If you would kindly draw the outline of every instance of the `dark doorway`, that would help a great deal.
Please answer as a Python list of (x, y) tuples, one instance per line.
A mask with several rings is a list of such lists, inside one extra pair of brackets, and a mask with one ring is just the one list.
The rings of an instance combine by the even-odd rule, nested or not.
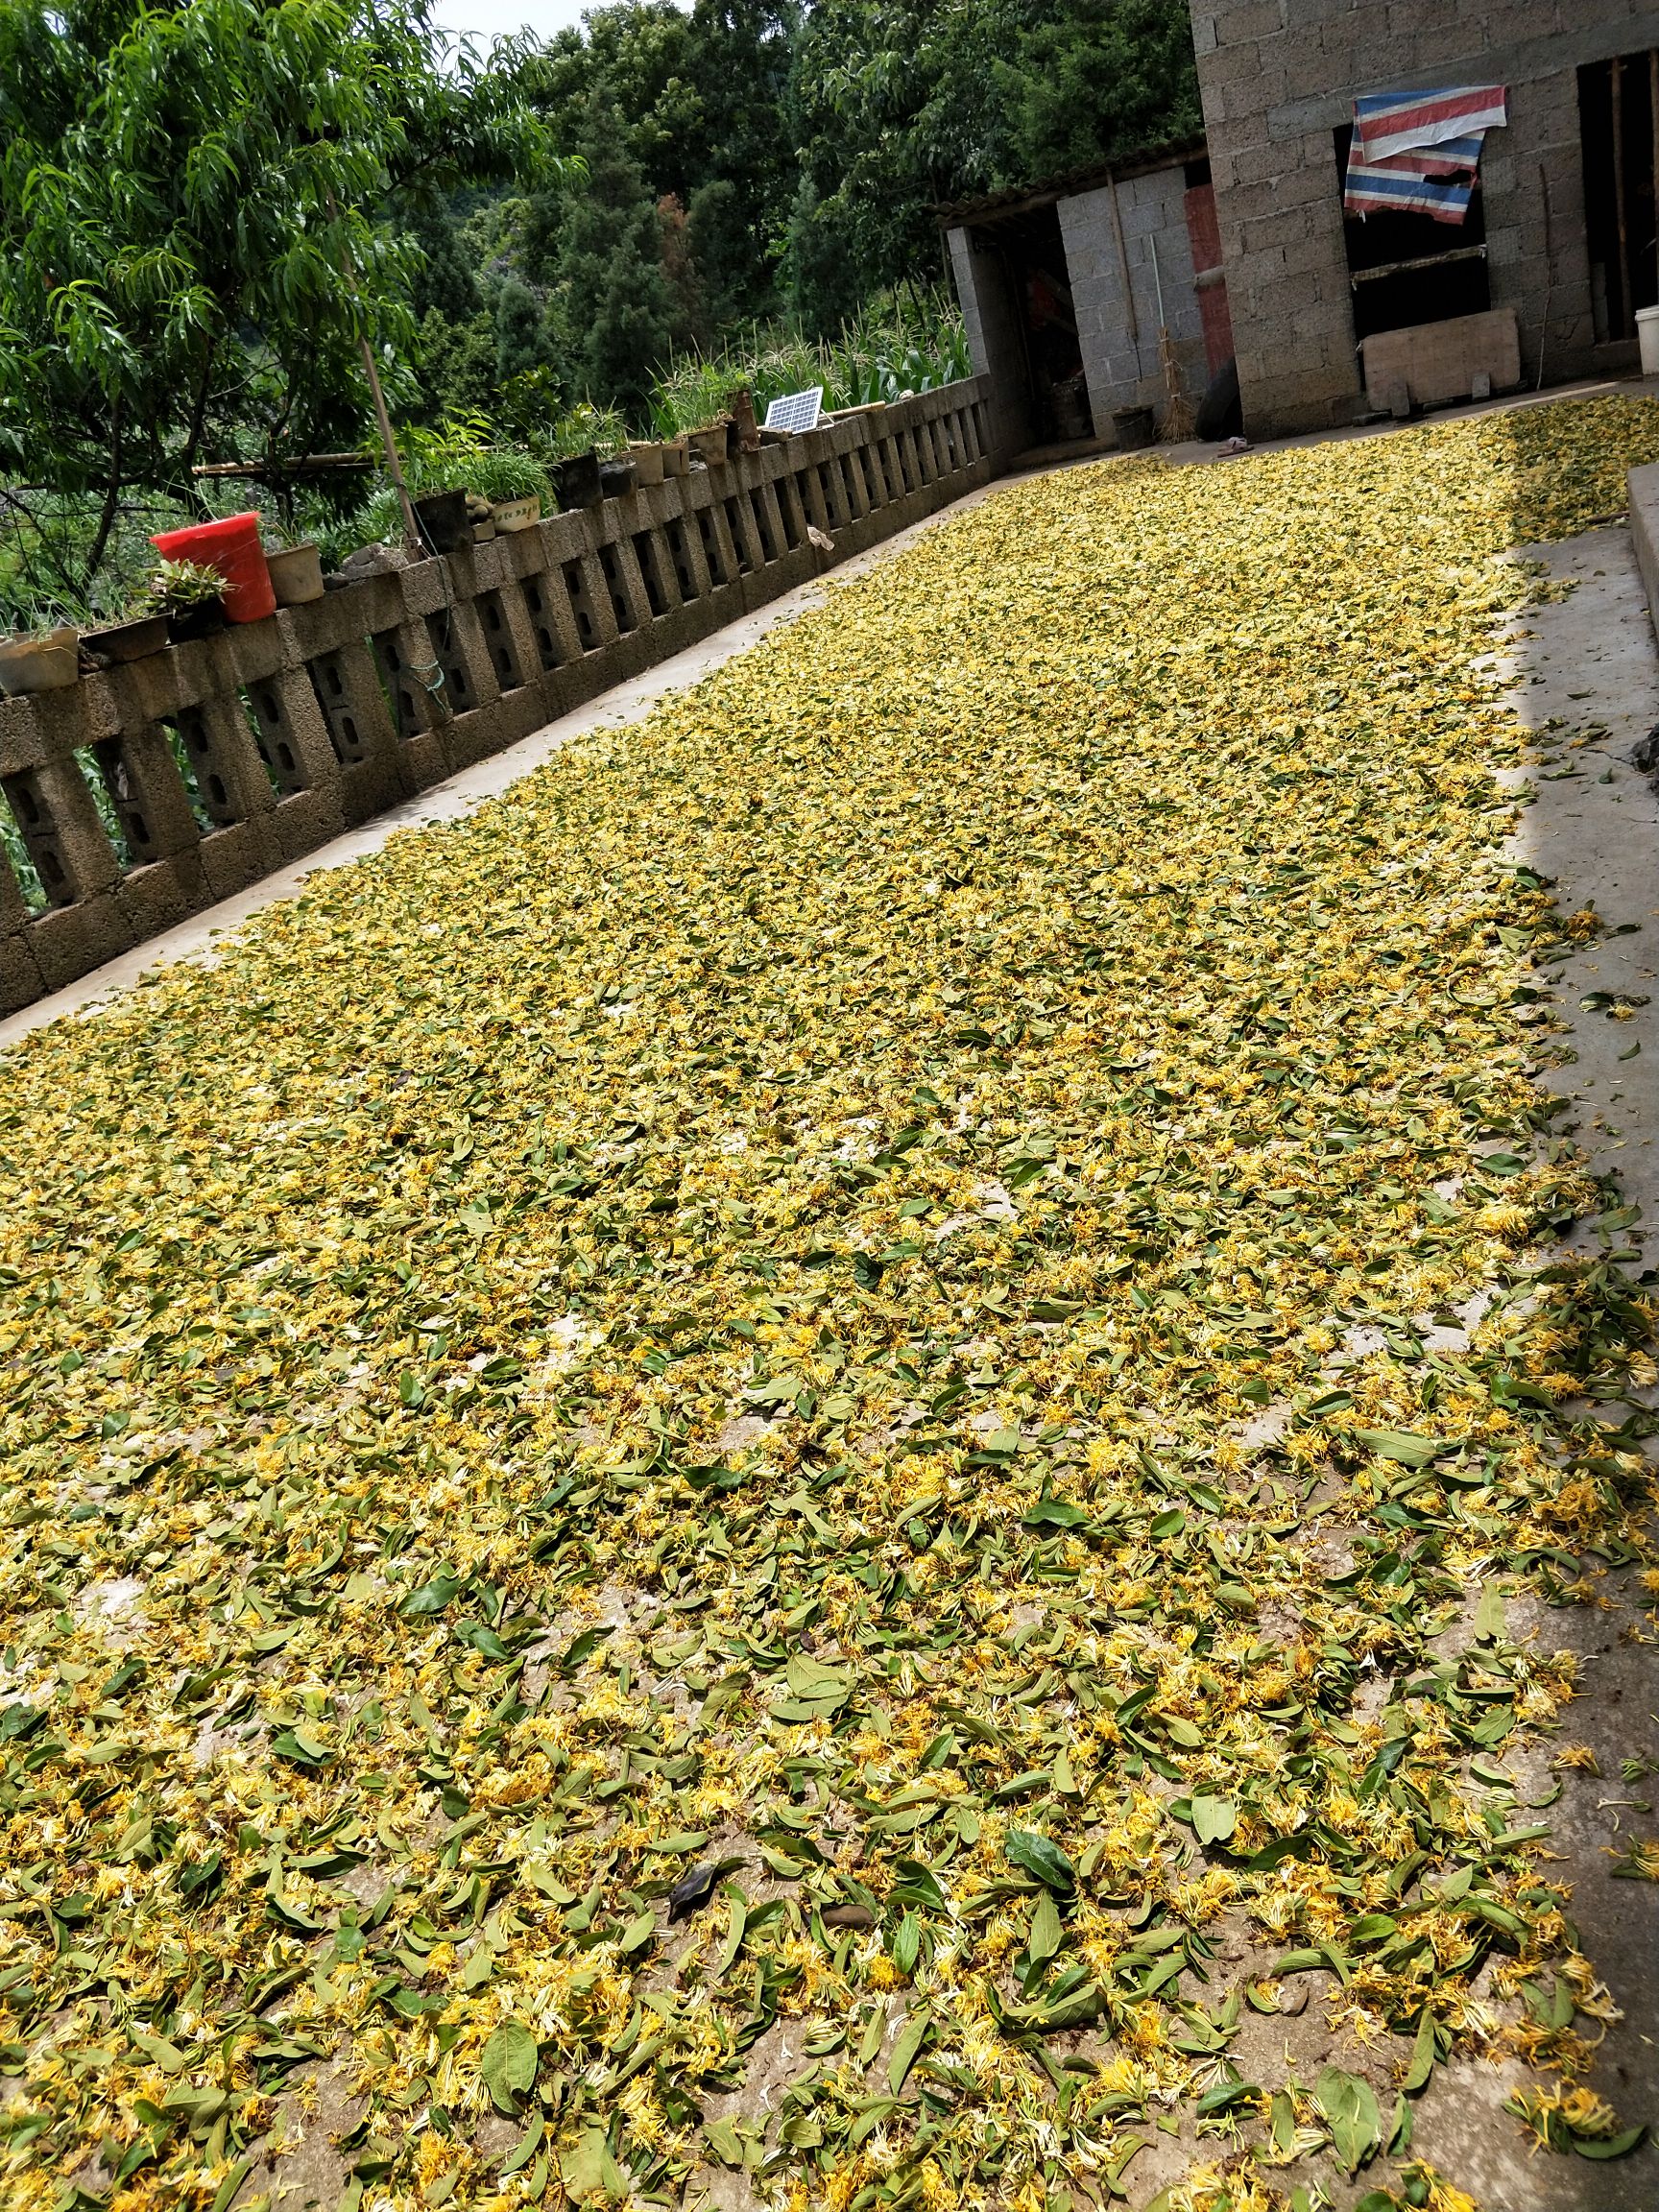
[[(1478, 175), (1464, 222), (1453, 226), (1425, 213), (1389, 211), (1343, 218), (1357, 340), (1383, 331), (1406, 328), (1484, 312), (1491, 306), (1482, 192)], [(1334, 133), (1338, 179), (1346, 180), (1352, 127), (1344, 125)]]
[(1053, 203), (997, 220), (992, 233), (1005, 272), (1011, 309), (1020, 333), (1032, 437), (1036, 445), (1089, 437), (1092, 427), (1074, 304), (1057, 208)]
[(1577, 73), (1588, 244), (1595, 333), (1598, 344), (1633, 339), (1636, 311), (1659, 303), (1659, 255), (1655, 180), (1659, 167), (1659, 52), (1644, 52), (1580, 67)]

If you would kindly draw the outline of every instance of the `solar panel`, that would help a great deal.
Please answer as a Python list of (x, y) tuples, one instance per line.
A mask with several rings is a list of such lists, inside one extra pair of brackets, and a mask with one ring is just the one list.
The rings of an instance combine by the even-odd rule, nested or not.
[(784, 432), (800, 432), (813, 429), (818, 422), (824, 388), (820, 386), (799, 393), (776, 397), (769, 403), (763, 427), (769, 430)]

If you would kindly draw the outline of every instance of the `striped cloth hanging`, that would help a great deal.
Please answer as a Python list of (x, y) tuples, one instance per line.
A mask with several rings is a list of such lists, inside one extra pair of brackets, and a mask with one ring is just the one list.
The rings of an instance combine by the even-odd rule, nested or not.
[(1486, 130), (1507, 123), (1506, 88), (1487, 85), (1359, 96), (1354, 103), (1355, 123), (1344, 192), (1344, 212), (1359, 217), (1375, 212), (1422, 212), (1447, 224), (1461, 224), (1467, 215)]

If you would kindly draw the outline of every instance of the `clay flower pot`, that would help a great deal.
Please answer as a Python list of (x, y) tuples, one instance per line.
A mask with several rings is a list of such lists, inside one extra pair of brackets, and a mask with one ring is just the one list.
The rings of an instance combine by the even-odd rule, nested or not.
[(440, 555), (451, 552), (461, 545), (471, 541), (471, 526), (468, 513), (468, 493), (463, 489), (426, 495), (414, 501), (414, 509), (423, 539), (433, 552)]
[(325, 589), (321, 558), (315, 543), (308, 542), (269, 554), (267, 562), (275, 597), (279, 607), (306, 604), (323, 597)]
[(493, 509), (493, 517), (497, 533), (513, 533), (532, 527), (541, 518), (541, 501), (538, 493), (494, 502)]
[(658, 486), (663, 481), (665, 463), (664, 448), (660, 443), (631, 443), (627, 449), (628, 458), (635, 464), (637, 483), (641, 488)]
[(688, 442), (684, 434), (672, 440), (662, 441), (659, 448), (661, 457), (665, 477), (684, 477), (688, 472), (689, 463)]
[(596, 451), (590, 450), (559, 463), (554, 471), (556, 488), (562, 506), (570, 509), (597, 504), (602, 495), (600, 478), (600, 465)]
[(169, 641), (168, 619), (163, 612), (133, 619), (85, 636), (83, 640), (85, 649), (105, 665), (132, 663), (165, 648)]
[(725, 465), (728, 457), (730, 423), (723, 422), (690, 432), (690, 444), (704, 461), (705, 466), (711, 469)]
[(72, 686), (79, 679), (78, 633), (71, 627), (62, 627), (36, 637), (15, 637), (0, 643), (0, 687), (10, 694), (36, 693)]

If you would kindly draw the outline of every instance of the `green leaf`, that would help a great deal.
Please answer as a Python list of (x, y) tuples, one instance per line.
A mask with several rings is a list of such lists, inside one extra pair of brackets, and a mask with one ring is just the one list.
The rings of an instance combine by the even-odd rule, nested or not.
[(599, 2196), (612, 2201), (623, 2196), (630, 2183), (611, 2153), (602, 2131), (593, 2128), (561, 2157), (561, 2176), (566, 2192), (579, 2202)]
[(1012, 1863), (1033, 1876), (1057, 1894), (1070, 1894), (1075, 1887), (1075, 1867), (1064, 1849), (1040, 1833), (1010, 1829), (1004, 1842), (1005, 1855)]
[(1420, 2018), (1414, 2040), (1411, 2057), (1403, 2084), (1406, 2094), (1414, 2094), (1425, 2086), (1431, 2079), (1436, 2061), (1437, 2050), (1432, 2014), (1426, 2007)]
[(1022, 1526), (1031, 1528), (1049, 1527), (1063, 1528), (1075, 1527), (1086, 1523), (1089, 1517), (1081, 1508), (1066, 1501), (1048, 1498), (1040, 1501), (1022, 1519)]
[(1425, 1467), (1436, 1457), (1453, 1448), (1451, 1442), (1407, 1431), (1379, 1429), (1366, 1429), (1354, 1431), (1357, 1440), (1381, 1456), (1413, 1469)]
[(533, 2086), (541, 2060), (538, 2040), (529, 2028), (515, 2019), (502, 2022), (487, 2040), (480, 2060), (480, 2077), (498, 2111), (511, 2114), (517, 2109), (517, 2101)]
[(747, 1903), (740, 1890), (733, 1886), (728, 1889), (729, 1911), (727, 1932), (712, 1968), (712, 1977), (716, 1982), (723, 1978), (736, 1959), (745, 1936), (747, 1919)]
[(1314, 2098), (1328, 2124), (1338, 2156), (1351, 2176), (1373, 2154), (1382, 2139), (1382, 2118), (1376, 2096), (1367, 2082), (1335, 2067), (1327, 2067), (1319, 2076)]
[(645, 1948), (653, 1939), (656, 1934), (656, 1920), (654, 1912), (647, 1909), (636, 1915), (626, 1926), (619, 1940), (619, 1952), (626, 1957)]
[(1574, 2135), (1572, 2148), (1582, 2157), (1595, 2160), (1609, 2160), (1624, 2156), (1638, 2146), (1647, 2131), (1644, 2123), (1610, 2138), (1591, 2138)]
[(888, 2070), (889, 2088), (894, 2096), (899, 2096), (915, 2059), (931, 2031), (933, 2024), (929, 2012), (925, 2008), (911, 2016), (894, 2047)]
[(304, 1729), (285, 1728), (271, 1739), (271, 1749), (277, 1755), (304, 1767), (313, 1768), (325, 1765), (334, 1755), (329, 1748)]
[(412, 1620), (435, 1615), (445, 1610), (463, 1586), (463, 1577), (444, 1574), (418, 1587), (403, 1601), (398, 1610), (403, 1618)]
[(1206, 1845), (1227, 1839), (1235, 1833), (1238, 1812), (1237, 1801), (1228, 1798), (1194, 1794), (1191, 1800), (1191, 1817), (1193, 1829), (1200, 1842)]
[(908, 1976), (915, 1966), (919, 1951), (921, 1936), (921, 1924), (914, 1911), (906, 1911), (893, 1937), (891, 1953), (895, 1965), (902, 1974)]
[(1474, 1634), (1477, 1642), (1493, 1643), (1502, 1639), (1505, 1633), (1506, 1616), (1503, 1593), (1495, 1583), (1484, 1584), (1475, 1616)]
[(1033, 1961), (1042, 1962), (1052, 1959), (1060, 1949), (1063, 1938), (1062, 1925), (1052, 1893), (1046, 1888), (1033, 1908), (1026, 1946), (1027, 1954)]

